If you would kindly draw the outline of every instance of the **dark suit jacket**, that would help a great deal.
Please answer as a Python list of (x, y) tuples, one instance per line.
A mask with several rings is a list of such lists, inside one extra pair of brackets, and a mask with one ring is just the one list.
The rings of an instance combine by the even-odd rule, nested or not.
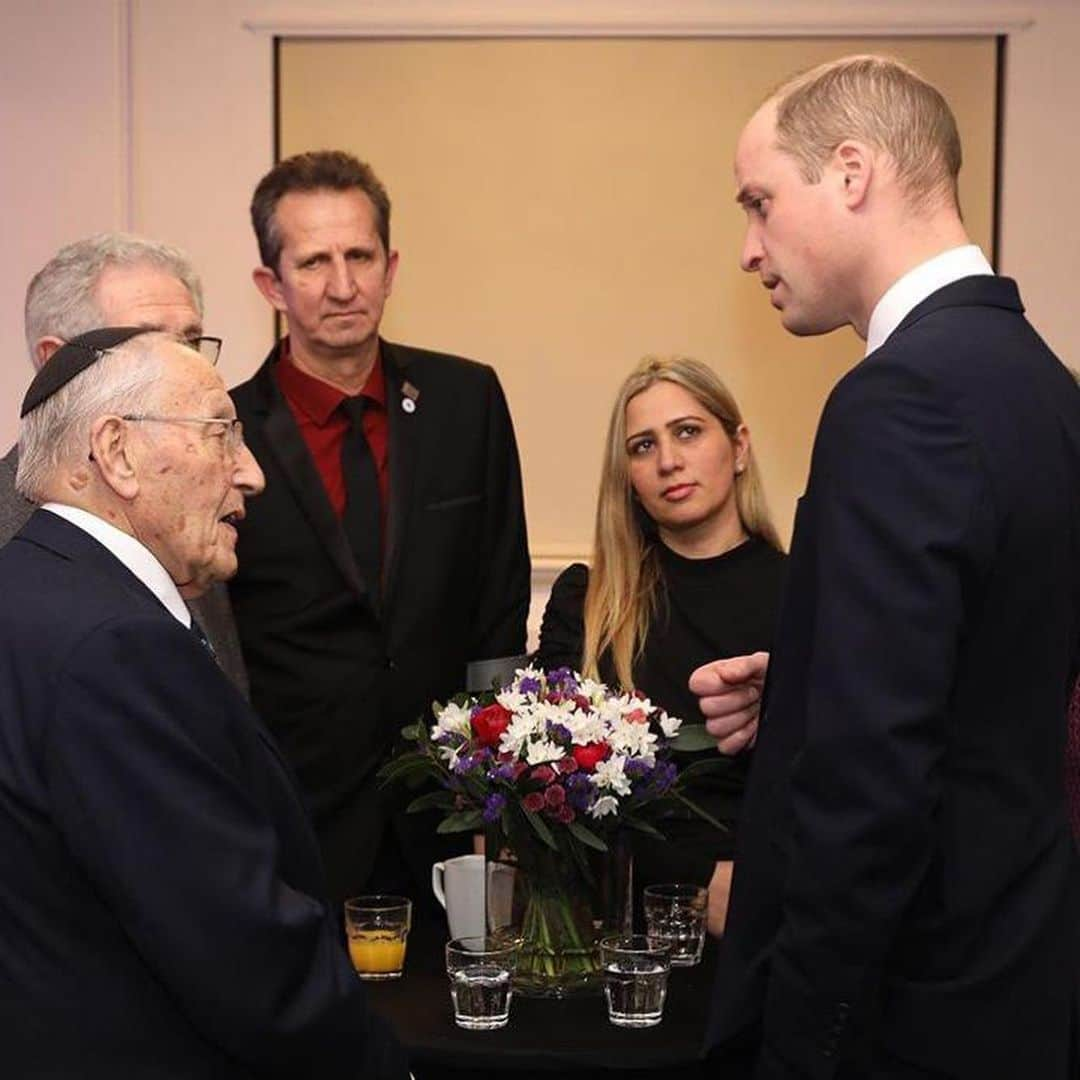
[[(213, 647), (215, 656), (222, 669), (246, 697), (248, 693), (248, 682), (238, 636), (224, 585), (216, 584), (202, 596), (187, 602), (187, 606), (203, 628)], [(35, 508), (15, 490), (18, 455), (16, 445), (0, 461), (0, 546), (8, 542), (29, 519)]]
[(1070, 1011), (1078, 971), (1076, 855), (1066, 824), (1062, 770), (1066, 696), (1076, 661), (1080, 583), (1080, 389), (1027, 323), (1013, 281), (974, 276), (952, 283), (918, 305), (884, 344), (838, 383), (824, 410), (793, 538), (787, 591), (766, 690), (766, 707), (744, 810), (733, 893), (708, 1042), (724, 1077), (967, 1077), (983, 1080), (1075, 1080), (1069, 1069)]
[[(435, 817), (405, 823), (379, 794), (375, 777), (403, 726), (416, 720), (433, 702), (463, 689), (467, 662), (523, 653), (530, 578), (519, 463), (510, 417), (493, 369), (459, 358), (382, 342), (389, 425), (390, 504), (379, 601), (361, 578), (309, 452), (272, 372), (279, 352), (275, 349), (253, 379), (232, 391), (247, 441), (266, 473), (266, 493), (251, 502), (238, 539), (240, 572), (229, 585), (252, 685), (253, 702), (292, 761), (309, 795), (333, 893), (339, 897), (363, 891), (385, 828), (391, 820), (421, 896), (428, 896)], [(402, 409), (406, 381), (417, 393), (414, 412)]]
[(391, 1035), (368, 1013), (361, 985), (352, 972), (335, 917), (323, 899), (319, 851), (287, 766), (252, 711), (198, 642), (118, 560), (86, 533), (56, 516), (40, 510), (0, 555), (0, 852), (0, 1012), (5, 1076), (31, 1078), (181, 1078), (406, 1076), (404, 1063)]

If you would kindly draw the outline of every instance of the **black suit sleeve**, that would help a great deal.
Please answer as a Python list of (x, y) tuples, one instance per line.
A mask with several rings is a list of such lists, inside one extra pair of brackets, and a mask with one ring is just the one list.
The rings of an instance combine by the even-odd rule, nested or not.
[(55, 821), (79, 866), (116, 915), (119, 927), (204, 1038), (261, 1075), (406, 1077), (406, 1064), (393, 1036), (367, 1009), (362, 989), (351, 970), (336, 923), (322, 900), (303, 887), (320, 873), (314, 840), (284, 769), (257, 732), (254, 717), (227, 688), (192, 635), (158, 616), (109, 622), (85, 638), (67, 660), (43, 748)]
[(531, 574), (520, 463), (512, 422), (503, 391), (495, 373), (491, 371), (487, 389), (488, 399), (487, 416), (488, 428), (485, 515), (482, 542), (475, 555), (481, 569), (480, 586), (473, 615), (469, 659), (475, 661), (522, 655), (525, 651), (527, 619), (531, 589)]
[(589, 570), (583, 563), (575, 563), (564, 569), (553, 584), (542, 618), (539, 645), (534, 661), (542, 668), (549, 670), (565, 666), (580, 672), (582, 661), (584, 638), (584, 603), (588, 585)]
[(810, 657), (805, 745), (792, 767), (783, 919), (774, 949), (764, 1017), (764, 1048), (760, 1077), (825, 1077), (858, 1048), (881, 990), (881, 971), (898, 922), (933, 863), (935, 829), (942, 813), (942, 758), (950, 737), (946, 719), (963, 629), (965, 593), (985, 574), (991, 555), (991, 500), (975, 450), (958, 418), (916, 377), (881, 363), (838, 388), (823, 416), (807, 499), (816, 537), (813, 578), (816, 590), (815, 646)]

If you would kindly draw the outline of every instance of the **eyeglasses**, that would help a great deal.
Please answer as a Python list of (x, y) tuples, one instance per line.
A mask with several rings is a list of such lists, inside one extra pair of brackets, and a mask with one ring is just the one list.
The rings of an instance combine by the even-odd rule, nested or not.
[[(126, 421), (138, 422), (191, 423), (215, 425), (221, 430), (211, 433), (212, 436), (220, 434), (223, 438), (224, 449), (230, 456), (235, 456), (244, 444), (242, 420), (237, 419), (165, 416), (157, 414), (127, 414), (120, 418)], [(221, 339), (203, 339), (217, 341)]]
[(211, 336), (195, 336), (183, 339), (185, 344), (201, 354), (211, 365), (216, 365), (218, 361), (223, 342), (223, 338)]

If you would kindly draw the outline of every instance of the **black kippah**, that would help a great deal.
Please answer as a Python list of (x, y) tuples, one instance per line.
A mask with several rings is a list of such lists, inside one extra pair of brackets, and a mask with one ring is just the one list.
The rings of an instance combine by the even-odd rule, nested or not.
[(137, 335), (148, 332), (146, 328), (128, 327), (106, 327), (82, 334), (63, 344), (45, 363), (36, 374), (27, 391), (21, 407), (20, 417), (24, 417), (31, 411), (111, 350)]

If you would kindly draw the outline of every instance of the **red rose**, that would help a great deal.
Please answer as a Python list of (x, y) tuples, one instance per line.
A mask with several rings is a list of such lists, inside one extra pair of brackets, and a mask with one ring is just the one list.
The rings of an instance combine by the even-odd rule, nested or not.
[(562, 774), (567, 774), (575, 772), (579, 767), (573, 756), (560, 758), (555, 766), (556, 770)]
[(536, 813), (544, 809), (545, 805), (544, 795), (539, 792), (532, 792), (523, 797), (522, 804), (525, 810)]
[(643, 724), (649, 722), (646, 713), (641, 709), (635, 709), (626, 715), (625, 719), (629, 722), (634, 723)]
[(610, 747), (601, 741), (580, 746), (574, 746), (572, 752), (574, 758), (580, 768), (589, 772), (594, 771), (597, 763), (607, 758), (610, 753)]
[(555, 771), (549, 766), (545, 764), (533, 768), (530, 774), (530, 779), (534, 780), (546, 785), (550, 783), (555, 779), (556, 775)]
[(559, 807), (555, 813), (556, 819), (562, 823), (567, 824), (575, 819), (575, 812), (569, 804), (565, 803)]
[(482, 709), (472, 716), (471, 721), (472, 728), (477, 741), (480, 745), (495, 748), (498, 744), (501, 736), (508, 726), (512, 717), (511, 713), (500, 704), (496, 702)]
[(573, 699), (579, 711), (589, 712), (592, 706), (589, 699), (582, 695), (578, 694)]
[(544, 801), (549, 808), (556, 809), (564, 804), (566, 800), (566, 793), (564, 788), (558, 784), (553, 784), (544, 791)]

